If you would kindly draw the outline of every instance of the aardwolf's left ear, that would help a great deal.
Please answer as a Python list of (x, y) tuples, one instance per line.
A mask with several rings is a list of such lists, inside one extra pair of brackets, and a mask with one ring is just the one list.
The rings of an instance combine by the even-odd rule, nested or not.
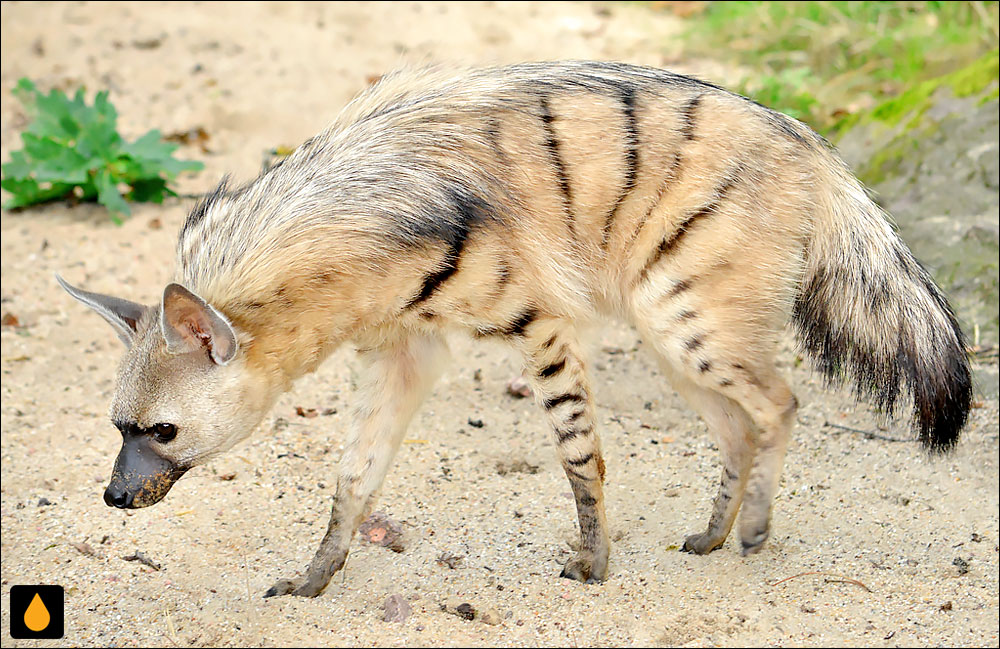
[(235, 331), (225, 316), (197, 295), (179, 284), (171, 283), (165, 288), (162, 300), (161, 327), (168, 351), (175, 354), (190, 353), (206, 347), (214, 363), (225, 365), (235, 357), (238, 347)]
[(100, 314), (115, 330), (119, 337), (126, 346), (131, 346), (136, 332), (137, 324), (147, 309), (145, 306), (116, 297), (90, 292), (71, 286), (56, 273), (57, 281), (71, 296)]

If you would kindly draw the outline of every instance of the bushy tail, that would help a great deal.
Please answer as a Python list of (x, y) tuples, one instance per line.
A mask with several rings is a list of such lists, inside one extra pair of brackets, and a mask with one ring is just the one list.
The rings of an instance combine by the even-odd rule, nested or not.
[(908, 392), (913, 402), (913, 421), (923, 445), (933, 451), (946, 451), (953, 447), (967, 418), (973, 392), (964, 336), (947, 301), (926, 270), (913, 257), (878, 206), (868, 196), (861, 185), (839, 160), (825, 160), (823, 166), (830, 177), (818, 183), (816, 220), (807, 253), (805, 277), (792, 315), (804, 346), (828, 379), (849, 376), (858, 395), (871, 401), (881, 412), (890, 413), (898, 406), (902, 392)]

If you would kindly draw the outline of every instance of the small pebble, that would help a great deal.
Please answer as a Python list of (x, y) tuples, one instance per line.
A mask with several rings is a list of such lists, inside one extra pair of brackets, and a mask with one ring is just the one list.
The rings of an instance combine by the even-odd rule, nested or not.
[(70, 542), (70, 545), (83, 554), (94, 557), (99, 557), (98, 553), (88, 544), (84, 542)]
[(512, 379), (507, 383), (506, 390), (507, 394), (515, 398), (526, 398), (532, 396), (532, 392), (530, 386), (527, 381), (523, 376), (519, 376)]
[(382, 619), (386, 622), (403, 622), (412, 612), (412, 608), (404, 597), (399, 594), (393, 594), (388, 596), (383, 605), (385, 612)]
[(473, 620), (476, 612), (472, 604), (458, 598), (453, 597), (448, 599), (443, 608), (447, 612), (467, 620)]
[(405, 548), (403, 540), (403, 531), (401, 525), (382, 512), (373, 512), (359, 527), (359, 535), (366, 541), (373, 544), (388, 548), (396, 552), (402, 552)]
[(495, 626), (501, 624), (501, 618), (499, 612), (492, 608), (486, 608), (478, 613), (476, 619), (486, 624)]

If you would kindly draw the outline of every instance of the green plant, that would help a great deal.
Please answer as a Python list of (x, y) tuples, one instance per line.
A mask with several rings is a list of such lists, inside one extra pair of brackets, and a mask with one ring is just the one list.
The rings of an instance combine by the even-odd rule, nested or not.
[(13, 91), (24, 105), (32, 121), (21, 135), (23, 149), (12, 152), (10, 162), (2, 165), (2, 188), (13, 196), (3, 205), (7, 210), (65, 198), (99, 202), (106, 207), (115, 223), (121, 223), (120, 216), (132, 213), (126, 200), (162, 203), (165, 196), (177, 196), (167, 185), (178, 173), (203, 169), (202, 162), (175, 159), (172, 155), (178, 145), (163, 141), (159, 130), (152, 130), (133, 142), (126, 141), (117, 131), (117, 112), (109, 101), (107, 91), (97, 93), (92, 106), (85, 103), (83, 89), (78, 90), (72, 99), (56, 88), (44, 95), (29, 79), (21, 79)]
[(746, 74), (735, 89), (772, 107), (802, 119), (824, 134), (834, 135), (847, 115), (858, 113), (904, 93), (920, 83), (962, 69), (997, 47), (998, 2), (832, 2), (828, 1), (770, 2), (709, 2), (703, 12), (690, 15), (684, 42), (684, 54), (726, 59)]

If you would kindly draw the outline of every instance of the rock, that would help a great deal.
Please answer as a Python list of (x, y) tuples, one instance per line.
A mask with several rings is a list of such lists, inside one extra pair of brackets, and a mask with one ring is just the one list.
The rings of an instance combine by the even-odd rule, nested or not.
[(383, 605), (384, 609), (383, 621), (388, 622), (402, 622), (406, 620), (412, 612), (412, 608), (404, 597), (399, 594), (392, 594), (387, 597)]
[(460, 598), (453, 597), (448, 599), (443, 608), (444, 611), (470, 621), (475, 618), (476, 610), (474, 606)]
[(499, 612), (492, 608), (487, 608), (478, 612), (476, 619), (486, 624), (495, 626), (501, 624), (501, 618)]
[(507, 393), (514, 398), (524, 398), (529, 397), (533, 394), (530, 387), (524, 376), (519, 376), (508, 381), (506, 388)]
[[(996, 263), (998, 251), (997, 211), (1000, 201), (998, 101), (988, 93), (996, 87), (995, 76), (983, 92), (958, 97), (950, 86), (950, 75), (940, 78), (940, 88), (908, 113), (899, 112), (897, 120), (881, 121), (876, 116), (883, 112), (878, 106), (838, 139), (837, 146), (845, 159), (876, 194), (884, 208), (895, 217), (901, 235), (917, 258), (929, 268), (948, 296), (966, 332), (971, 334), (977, 325), (980, 344), (997, 345), (999, 321), (997, 315), (998, 276)], [(995, 398), (995, 387), (985, 392)]]
[(373, 512), (359, 527), (359, 535), (367, 542), (385, 547), (397, 552), (402, 552), (405, 548), (403, 541), (403, 531), (401, 525), (382, 512)]
[(475, 620), (486, 624), (495, 626), (501, 624), (502, 619), (499, 613), (495, 608), (489, 607), (478, 607), (471, 603), (456, 597), (451, 597), (442, 608), (445, 611), (469, 621)]

